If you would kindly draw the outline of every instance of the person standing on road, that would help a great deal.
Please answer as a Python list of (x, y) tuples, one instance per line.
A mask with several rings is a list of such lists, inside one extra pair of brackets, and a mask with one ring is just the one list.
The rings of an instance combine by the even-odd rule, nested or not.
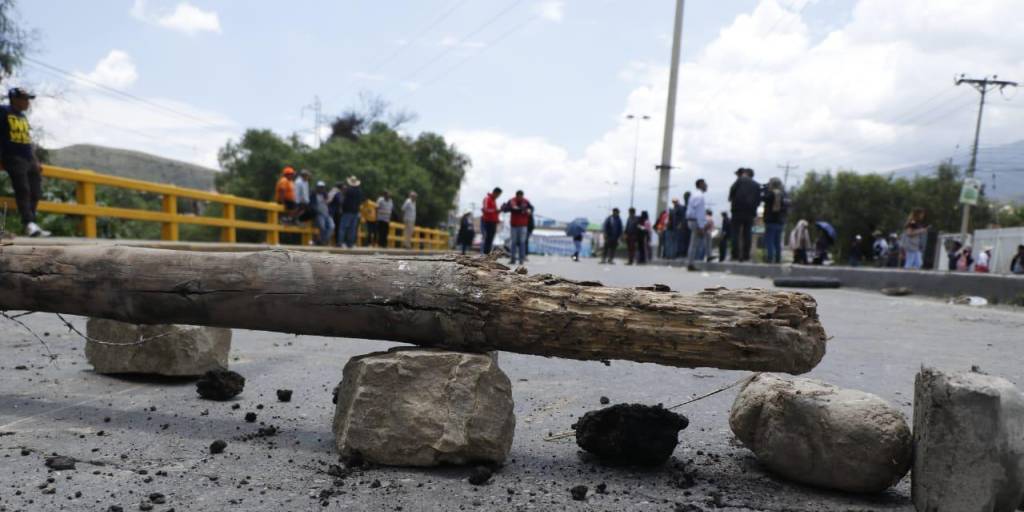
[(481, 245), (481, 253), (486, 255), (491, 253), (495, 236), (497, 231), (497, 227), (500, 220), (500, 211), (496, 200), (502, 195), (502, 188), (495, 187), (492, 192), (487, 194), (483, 200), (482, 207), (481, 227), (483, 238)]
[(728, 212), (722, 210), (721, 215), (722, 216), (720, 230), (721, 236), (719, 242), (719, 262), (726, 262), (730, 238), (732, 236), (730, 216)]
[(385, 190), (378, 199), (376, 205), (376, 218), (377, 240), (380, 247), (384, 248), (388, 247), (388, 242), (390, 227), (390, 223), (393, 210), (393, 202), (388, 191)]
[(637, 221), (637, 226), (638, 234), (637, 236), (638, 264), (645, 264), (649, 262), (651, 253), (650, 248), (650, 244), (651, 222), (647, 211), (642, 211)]
[(325, 182), (318, 181), (314, 192), (311, 197), (311, 205), (312, 209), (315, 213), (314, 223), (318, 229), (319, 234), (318, 245), (324, 246), (330, 244), (330, 238), (335, 226), (328, 207), (328, 194)]
[(1011, 273), (1015, 274), (1020, 275), (1024, 274), (1024, 245), (1019, 245), (1016, 254), (1011, 261), (1010, 265), (1010, 269)]
[(347, 187), (343, 193), (341, 208), (341, 222), (338, 228), (337, 238), (339, 246), (343, 245), (349, 248), (354, 247), (357, 236), (359, 220), (359, 209), (363, 199), (363, 194), (361, 188), (361, 182), (354, 176), (349, 176), (346, 181)]
[(790, 247), (792, 248), (794, 256), (794, 264), (800, 264), (807, 265), (809, 261), (807, 256), (812, 249), (812, 244), (810, 236), (809, 224), (807, 220), (800, 219), (790, 234)]
[(367, 197), (361, 202), (359, 213), (360, 220), (366, 233), (366, 241), (365, 246), (370, 247), (375, 245), (377, 230), (377, 226), (376, 222), (377, 216), (377, 208), (376, 203), (371, 197)]
[(407, 250), (412, 248), (412, 240), (416, 219), (416, 205), (417, 193), (414, 191), (410, 191), (407, 198), (403, 204), (402, 211), (404, 226), (404, 246)]
[(627, 247), (628, 260), (627, 265), (633, 265), (636, 260), (637, 241), (639, 237), (639, 218), (637, 217), (635, 208), (631, 207), (628, 210), (628, 214), (625, 228), (625, 232)]
[(303, 169), (298, 173), (298, 177), (295, 179), (296, 213), (296, 218), (300, 221), (308, 221), (314, 218), (315, 213), (310, 209), (310, 181), (312, 177), (310, 171)]
[(623, 233), (623, 224), (620, 215), (620, 210), (613, 207), (612, 214), (607, 217), (603, 224), (604, 244), (604, 248), (601, 263), (614, 264), (614, 256), (617, 249), (619, 240)]
[(676, 233), (676, 244), (674, 258), (685, 258), (689, 246), (689, 242), (691, 235), (686, 219), (686, 211), (692, 194), (690, 190), (683, 193), (683, 199), (682, 203), (675, 206), (676, 215), (674, 229)]
[(901, 243), (901, 247), (904, 251), (905, 255), (904, 269), (921, 269), (923, 265), (923, 261), (922, 257), (925, 246), (928, 227), (924, 224), (925, 216), (924, 208), (915, 208), (912, 211), (905, 225)]
[(673, 259), (677, 256), (678, 250), (680, 232), (677, 228), (678, 224), (678, 217), (684, 213), (678, 198), (672, 198), (672, 204), (667, 210), (668, 214), (665, 226), (664, 227), (665, 237), (664, 249), (662, 254), (665, 259)]
[(781, 262), (783, 228), (785, 224), (788, 207), (788, 202), (782, 181), (778, 178), (771, 178), (764, 194), (765, 250), (765, 262), (777, 264)]
[(753, 169), (747, 168), (741, 168), (736, 171), (737, 178), (730, 189), (728, 199), (731, 203), (732, 225), (734, 231), (732, 253), (735, 260), (742, 262), (750, 261), (753, 223), (755, 219), (761, 196), (760, 185), (753, 179), (754, 173)]
[(10, 178), (14, 191), (16, 204), (25, 234), (31, 237), (50, 236), (50, 232), (42, 229), (36, 222), (38, 205), (41, 195), (41, 166), (32, 143), (30, 126), (25, 113), (31, 107), (31, 100), (36, 97), (22, 88), (11, 88), (8, 93), (9, 105), (0, 107), (0, 162)]
[(695, 184), (697, 192), (691, 196), (686, 211), (686, 220), (688, 228), (690, 232), (690, 239), (686, 257), (686, 265), (688, 270), (693, 271), (697, 270), (693, 263), (699, 254), (699, 248), (704, 242), (707, 224), (706, 219), (705, 194), (708, 188), (704, 179), (698, 179)]
[(510, 213), (511, 238), (510, 243), (510, 264), (513, 265), (517, 264), (517, 259), (519, 264), (525, 264), (527, 256), (526, 249), (527, 232), (530, 212), (533, 208), (529, 201), (525, 198), (522, 189), (515, 192), (515, 197), (508, 202), (507, 209)]
[(468, 250), (471, 248), (475, 235), (473, 224), (472, 212), (465, 212), (460, 219), (460, 224), (456, 241), (461, 250), (461, 255), (466, 255)]

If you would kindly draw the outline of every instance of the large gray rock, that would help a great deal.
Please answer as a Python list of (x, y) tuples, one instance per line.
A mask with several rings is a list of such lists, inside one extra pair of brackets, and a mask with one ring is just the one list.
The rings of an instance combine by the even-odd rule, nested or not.
[(337, 404), (333, 427), (337, 447), (344, 457), (357, 452), (369, 461), (387, 465), (430, 466), (446, 463), (501, 462), (507, 457), (513, 440), (515, 421), (510, 381), (489, 355), (414, 348), (399, 348), (352, 358), (345, 366), (337, 397)]
[[(217, 368), (227, 368), (231, 342), (231, 329), (180, 325), (138, 325), (103, 319), (90, 318), (87, 323), (87, 336), (102, 343), (87, 341), (85, 351), (87, 359), (98, 373), (107, 374), (132, 373), (172, 376), (196, 376)], [(130, 345), (142, 339), (149, 339), (144, 344)], [(104, 343), (116, 343), (124, 346), (109, 345)]]
[(1020, 505), (1024, 496), (1024, 395), (1005, 379), (976, 373), (947, 373), (924, 367), (917, 376), (915, 385), (914, 420), (915, 455), (913, 468), (912, 495), (916, 509), (921, 512), (996, 512), (1013, 511)]
[(806, 484), (852, 492), (880, 492), (898, 482), (909, 470), (912, 459), (912, 435), (904, 416), (880, 397), (861, 391), (840, 388), (820, 381), (769, 374), (758, 374), (741, 389), (733, 405), (730, 416), (730, 427), (742, 443), (754, 452), (763, 465), (779, 475)]

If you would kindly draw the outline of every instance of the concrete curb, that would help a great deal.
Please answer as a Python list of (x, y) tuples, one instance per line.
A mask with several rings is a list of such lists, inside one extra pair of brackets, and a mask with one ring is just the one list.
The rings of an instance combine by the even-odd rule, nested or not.
[[(698, 266), (702, 270), (717, 272), (728, 272), (741, 275), (773, 279), (777, 277), (822, 277), (839, 279), (843, 287), (876, 290), (894, 287), (907, 287), (916, 295), (940, 297), (967, 295), (984, 297), (993, 303), (1024, 305), (1024, 276), (928, 271), (915, 271), (887, 268), (823, 266), (810, 266), (786, 264), (773, 265), (756, 263), (710, 262)], [(684, 268), (683, 260), (666, 261), (660, 260), (650, 264)]]

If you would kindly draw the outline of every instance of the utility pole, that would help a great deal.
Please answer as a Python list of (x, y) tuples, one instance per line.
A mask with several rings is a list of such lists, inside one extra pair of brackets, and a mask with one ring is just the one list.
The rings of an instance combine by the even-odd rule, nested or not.
[[(1008, 86), (1014, 87), (1018, 86), (1016, 82), (1001, 80), (994, 74), (992, 78), (972, 79), (965, 78), (962, 73), (955, 81), (955, 85), (968, 84), (975, 88), (980, 94), (980, 100), (978, 112), (973, 146), (967, 174), (967, 179), (972, 179), (975, 173), (980, 136), (980, 132), (986, 95), (991, 90), (997, 88), (1001, 90)], [(961, 244), (966, 244), (971, 205), (964, 203), (962, 206), (963, 210), (960, 235)]]
[(788, 178), (790, 170), (794, 170), (799, 169), (799, 166), (794, 165), (790, 165), (788, 160), (785, 165), (777, 165), (777, 168), (784, 169), (784, 188), (788, 187)]
[(316, 147), (319, 148), (322, 143), (321, 134), (321, 129), (323, 117), (322, 114), (322, 104), (318, 95), (314, 96), (314, 100), (312, 104), (302, 107), (300, 115), (307, 110), (312, 110), (314, 114), (314, 139), (316, 142)]
[(635, 120), (635, 133), (634, 156), (630, 196), (630, 207), (635, 207), (634, 203), (636, 182), (636, 175), (638, 155), (639, 129), (640, 120), (649, 120), (651, 117), (646, 115), (638, 116), (630, 114), (625, 117), (630, 120)]
[(675, 121), (676, 97), (678, 82), (678, 74), (685, 0), (677, 0), (675, 14), (668, 94), (661, 164), (657, 167), (659, 171), (659, 185), (657, 199), (657, 210), (655, 214), (655, 219), (667, 208), (668, 198), (673, 140), (673, 133)]

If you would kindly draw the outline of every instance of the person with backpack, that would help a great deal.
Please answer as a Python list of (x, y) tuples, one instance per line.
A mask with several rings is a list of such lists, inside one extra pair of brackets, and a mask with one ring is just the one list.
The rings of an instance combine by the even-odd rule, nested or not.
[(757, 210), (761, 200), (761, 187), (754, 179), (754, 170), (749, 168), (741, 168), (736, 171), (737, 178), (730, 189), (728, 199), (731, 204), (733, 239), (732, 255), (735, 260), (742, 262), (750, 260), (753, 224), (757, 214)]
[(789, 204), (782, 181), (778, 178), (771, 178), (769, 184), (764, 193), (765, 251), (765, 263), (781, 264), (782, 242), (782, 236)]

